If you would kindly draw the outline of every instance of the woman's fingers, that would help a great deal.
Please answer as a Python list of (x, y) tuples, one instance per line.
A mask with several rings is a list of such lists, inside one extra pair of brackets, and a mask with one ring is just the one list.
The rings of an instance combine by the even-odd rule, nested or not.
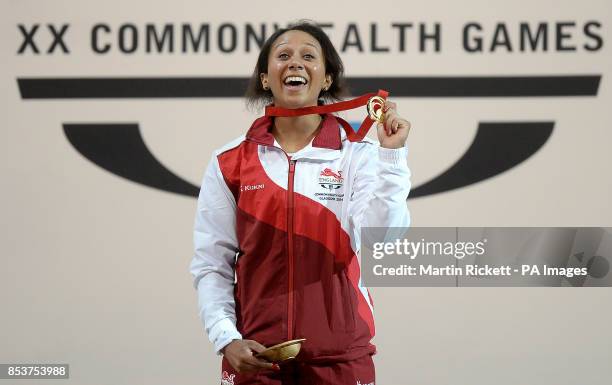
[(245, 361), (249, 364), (257, 368), (269, 369), (273, 369), (274, 364), (262, 359), (255, 357), (255, 354), (263, 352), (267, 348), (256, 341), (252, 340), (247, 340), (247, 345), (251, 350), (251, 355), (245, 358)]
[(398, 148), (404, 145), (411, 126), (410, 122), (400, 116), (397, 112), (397, 107), (396, 103), (387, 100), (382, 108), (383, 118), (383, 123), (377, 123), (379, 143), (388, 148)]
[(384, 117), (385, 125), (385, 130), (388, 136), (396, 132), (397, 132), (398, 125), (397, 118), (398, 120), (397, 109), (397, 104), (390, 101), (386, 101), (383, 108)]
[(259, 353), (266, 349), (264, 346), (257, 342), (252, 340), (235, 340), (224, 349), (224, 354), (234, 368), (240, 373), (251, 372), (255, 372), (263, 369), (280, 370), (277, 364), (255, 357), (255, 354)]
[(402, 117), (397, 112), (397, 104), (386, 99), (384, 106), (382, 107), (383, 119), (384, 123), (378, 123), (377, 127), (378, 129), (378, 138), (381, 146), (388, 148), (399, 148), (404, 145), (411, 127), (411, 123)]
[(252, 340), (245, 340), (247, 346), (253, 351), (257, 353), (259, 353), (265, 350), (266, 348), (265, 346), (261, 344), (256, 341)]
[(408, 132), (409, 132), (409, 131), (411, 127), (411, 123), (409, 121), (405, 120), (405, 127)]
[(390, 135), (396, 132), (397, 131), (398, 123), (398, 116), (395, 112), (395, 111), (390, 109), (385, 116), (385, 123), (387, 134)]
[(249, 356), (251, 357), (245, 357), (245, 358), (243, 362), (251, 366), (257, 370), (260, 369), (273, 369), (275, 364), (258, 358), (253, 355)]
[(397, 104), (393, 102), (386, 100), (383, 108), (383, 112), (387, 112), (387, 110), (391, 109), (396, 110), (397, 106)]

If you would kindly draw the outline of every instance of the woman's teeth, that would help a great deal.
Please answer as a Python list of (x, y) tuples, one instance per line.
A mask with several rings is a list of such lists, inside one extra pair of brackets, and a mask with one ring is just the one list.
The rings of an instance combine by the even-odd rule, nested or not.
[(284, 82), (285, 85), (297, 86), (306, 84), (307, 82), (305, 78), (298, 76), (290, 76), (286, 78)]

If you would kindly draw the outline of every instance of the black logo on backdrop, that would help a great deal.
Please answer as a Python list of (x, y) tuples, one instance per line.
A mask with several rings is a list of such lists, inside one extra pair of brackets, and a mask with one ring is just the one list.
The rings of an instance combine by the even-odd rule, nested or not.
[[(524, 161), (540, 149), (552, 134), (554, 121), (535, 122), (525, 121), (521, 122), (479, 122), (474, 140), (464, 154), (444, 172), (412, 190), (409, 198), (420, 197), (464, 187), (492, 177), (506, 171)], [(394, 96), (429, 97), (522, 97), (597, 96), (601, 75), (582, 76), (471, 77), (408, 77), (386, 78), (348, 78), (354, 94), (361, 94), (377, 88), (391, 89)], [(167, 169), (146, 147), (137, 124), (67, 124), (63, 128), (68, 139), (75, 149), (92, 162), (113, 173), (137, 183), (162, 190), (197, 197), (199, 188)], [(22, 99), (130, 98), (241, 97), (246, 84), (246, 78), (62, 78), (18, 78), (18, 83)]]
[[(408, 20), (400, 20), (390, 23), (319, 23), (329, 35), (338, 38), (337, 47), (341, 53), (403, 54), (407, 52), (438, 53), (450, 44), (458, 46), (468, 55), (480, 55), (500, 53), (597, 52), (604, 46), (602, 23), (596, 20), (561, 20), (483, 23), (472, 21), (463, 23), (459, 28), (436, 22), (416, 22)], [(259, 50), (268, 35), (281, 26), (277, 23), (216, 23), (204, 21), (195, 23), (96, 23), (83, 30), (80, 24), (76, 32), (69, 23), (46, 23), (16, 24), (21, 38), (16, 55), (70, 55), (70, 39), (74, 33), (89, 35), (89, 51), (97, 55), (118, 54), (194, 54), (250, 52)], [(381, 88), (391, 90), (394, 97), (536, 97), (597, 96), (601, 75), (581, 76), (414, 77), (353, 78), (348, 80), (355, 95)], [(479, 122), (474, 140), (464, 154), (444, 172), (412, 190), (410, 197), (424, 196), (463, 187), (497, 175), (523, 162), (540, 149), (552, 133), (554, 122), (516, 122)], [(22, 99), (154, 98), (241, 97), (249, 79), (232, 77), (164, 78), (17, 78)], [(199, 189), (170, 171), (148, 150), (140, 134), (138, 124), (93, 124), (64, 124), (64, 132), (74, 148), (94, 163), (115, 174), (144, 185), (180, 194), (196, 196)]]

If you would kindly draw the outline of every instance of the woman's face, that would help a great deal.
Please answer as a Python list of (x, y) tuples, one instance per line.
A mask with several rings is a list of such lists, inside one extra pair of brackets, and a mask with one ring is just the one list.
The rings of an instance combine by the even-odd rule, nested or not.
[(331, 76), (325, 74), (325, 59), (319, 42), (311, 35), (303, 31), (293, 30), (286, 32), (277, 38), (271, 48), (268, 60), (268, 73), (260, 74), (263, 87), (270, 89), (273, 95), (274, 105), (289, 108), (294, 108), (317, 105), (317, 100), (322, 89), (328, 88), (331, 84)]

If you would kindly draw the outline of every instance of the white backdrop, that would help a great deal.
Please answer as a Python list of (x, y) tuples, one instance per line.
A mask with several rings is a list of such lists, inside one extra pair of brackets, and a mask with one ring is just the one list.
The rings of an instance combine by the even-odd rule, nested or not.
[[(532, 76), (596, 76), (601, 80), (591, 95), (470, 97), (392, 96), (401, 114), (412, 122), (409, 159), (415, 187), (437, 176), (458, 160), (473, 141), (479, 122), (555, 122), (551, 136), (537, 152), (511, 169), (476, 184), (408, 201), (415, 226), (606, 226), (612, 225), (611, 130), (611, 10), (609, 1), (421, 1), (381, 2), (374, 12), (371, 3), (314, 1), (307, 3), (261, 1), (256, 3), (187, 1), (169, 3), (140, 1), (4, 1), (0, 13), (2, 69), (0, 96), (4, 120), (0, 153), (3, 184), (0, 286), (0, 362), (54, 362), (71, 364), (71, 380), (74, 384), (186, 384), (217, 383), (220, 369), (197, 316), (195, 295), (188, 272), (195, 198), (141, 185), (118, 176), (89, 161), (72, 146), (62, 128), (64, 124), (120, 123), (137, 124), (147, 149), (169, 170), (197, 187), (212, 150), (243, 133), (257, 114), (247, 111), (240, 97), (82, 98), (29, 98), (17, 79), (57, 78), (210, 77), (249, 77), (255, 63), (256, 49), (247, 52), (243, 36), (247, 22), (259, 28), (306, 17), (334, 25), (327, 30), (339, 49), (351, 22), (355, 24), (363, 43), (363, 53), (352, 47), (341, 53), (349, 77)], [(372, 290), (376, 307), (378, 384), (577, 384), (604, 384), (610, 382), (612, 294), (608, 288), (477, 289), (376, 288)], [(471, 42), (480, 36), (490, 48), (498, 23), (505, 23), (513, 51), (498, 46), (493, 52), (468, 53), (462, 46), (464, 25), (479, 22), (483, 31), (470, 35)], [(181, 52), (180, 30), (183, 24), (210, 27), (210, 52)], [(548, 25), (548, 51), (520, 52), (520, 23)], [(146, 24), (162, 29), (168, 23), (175, 29), (175, 52), (146, 52)], [(134, 54), (120, 52), (119, 28), (132, 23), (139, 32), (139, 42)], [(221, 53), (218, 30), (227, 22), (238, 30), (236, 50)], [(440, 24), (440, 50), (429, 41), (424, 52), (419, 51), (418, 29), (421, 22), (429, 34)], [(108, 24), (110, 32), (98, 34), (101, 43), (110, 43), (109, 53), (99, 54), (92, 49), (91, 34), (95, 24)], [(58, 47), (47, 53), (54, 40), (49, 23), (58, 31), (68, 24), (62, 39), (70, 53)], [(400, 51), (398, 32), (393, 23), (414, 23), (406, 35), (405, 53)], [(40, 53), (36, 54), (30, 45), (20, 54), (24, 34), (39, 24), (32, 38)], [(562, 29), (561, 47), (576, 46), (576, 51), (557, 51), (556, 30), (559, 23), (575, 23)], [(377, 28), (377, 46), (389, 46), (389, 52), (372, 52), (370, 24)], [(347, 114), (354, 120), (363, 118), (363, 110)]]

